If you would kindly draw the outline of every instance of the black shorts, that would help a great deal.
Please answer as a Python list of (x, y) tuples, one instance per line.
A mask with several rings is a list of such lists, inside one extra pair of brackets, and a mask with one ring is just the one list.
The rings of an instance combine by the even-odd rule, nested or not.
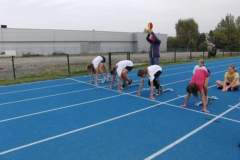
[[(156, 89), (160, 89), (160, 84), (158, 79), (162, 72), (160, 71), (159, 71), (155, 73), (154, 76), (153, 84)], [(148, 83), (150, 87), (150, 79), (148, 82)]]
[(100, 62), (102, 63), (105, 63), (106, 61), (106, 60), (104, 56), (100, 56), (104, 59)]
[(156, 72), (154, 75), (155, 79), (158, 79), (162, 72), (160, 71)]
[(130, 72), (133, 68), (133, 66), (128, 66), (124, 68), (126, 69)]

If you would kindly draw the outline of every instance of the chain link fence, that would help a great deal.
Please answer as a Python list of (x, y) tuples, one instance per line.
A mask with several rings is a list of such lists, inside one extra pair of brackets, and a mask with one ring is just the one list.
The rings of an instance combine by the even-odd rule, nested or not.
[[(91, 61), (97, 54), (80, 55), (76, 55), (60, 54), (62, 55), (40, 56), (35, 56), (27, 55), (19, 57), (0, 57), (0, 82), (13, 81), (19, 80), (28, 81), (41, 80), (48, 79), (59, 78), (76, 75), (87, 74), (86, 69), (87, 65), (91, 63)], [(106, 65), (109, 69), (117, 63), (118, 61), (126, 59), (132, 60), (136, 66), (143, 66), (148, 64), (149, 60), (148, 53), (141, 53), (119, 52), (109, 52), (111, 53), (99, 54), (106, 57)], [(160, 65), (171, 63), (177, 63), (193, 61), (200, 58), (208, 59), (208, 52), (195, 52), (187, 51), (185, 52), (176, 50), (174, 51), (161, 53), (160, 61)], [(218, 51), (215, 58), (234, 56), (239, 56), (240, 52)]]

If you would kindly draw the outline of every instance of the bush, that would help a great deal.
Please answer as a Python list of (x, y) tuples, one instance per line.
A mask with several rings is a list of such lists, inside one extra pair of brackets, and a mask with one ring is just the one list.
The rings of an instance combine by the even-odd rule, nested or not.
[(63, 52), (53, 52), (52, 55), (55, 56), (60, 56), (67, 55), (67, 53)]
[(27, 53), (23, 53), (22, 57), (38, 57), (43, 56), (43, 55), (29, 52)]

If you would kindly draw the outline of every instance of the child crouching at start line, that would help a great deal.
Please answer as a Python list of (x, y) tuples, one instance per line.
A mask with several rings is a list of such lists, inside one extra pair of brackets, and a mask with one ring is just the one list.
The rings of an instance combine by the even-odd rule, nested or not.
[(107, 81), (108, 77), (107, 76), (107, 71), (105, 65), (105, 63), (106, 61), (104, 56), (99, 56), (95, 57), (92, 61), (91, 64), (87, 66), (87, 69), (90, 74), (92, 78), (92, 84), (94, 81), (95, 85), (98, 85), (98, 78), (99, 74), (104, 74), (102, 78), (102, 82), (103, 82)]
[(141, 94), (141, 92), (143, 88), (144, 84), (144, 78), (147, 76), (149, 79), (149, 83), (148, 83), (150, 87), (150, 94), (149, 98), (151, 99), (155, 99), (154, 95), (154, 91), (155, 89), (158, 95), (159, 95), (161, 91), (160, 81), (159, 78), (162, 72), (162, 68), (158, 65), (152, 65), (142, 70), (140, 70), (138, 71), (138, 75), (141, 79), (139, 87), (137, 94), (139, 97)]
[(116, 78), (117, 75), (119, 79), (118, 84), (118, 90), (121, 94), (123, 88), (127, 86), (127, 85), (131, 85), (133, 80), (128, 77), (128, 73), (133, 69), (134, 65), (132, 61), (128, 60), (121, 60), (123, 61), (119, 61), (112, 70), (111, 72), (112, 78), (112, 80), (110, 88), (112, 88), (114, 85)]
[(191, 95), (197, 97), (199, 93), (201, 95), (202, 105), (202, 111), (204, 112), (208, 112), (207, 108), (208, 100), (208, 94), (207, 96), (208, 90), (208, 83), (209, 73), (206, 67), (204, 66), (200, 67), (195, 68), (195, 71), (192, 77), (192, 79), (186, 89), (187, 93), (187, 95), (185, 97), (184, 104), (181, 106), (186, 107), (187, 107), (189, 99), (190, 99)]

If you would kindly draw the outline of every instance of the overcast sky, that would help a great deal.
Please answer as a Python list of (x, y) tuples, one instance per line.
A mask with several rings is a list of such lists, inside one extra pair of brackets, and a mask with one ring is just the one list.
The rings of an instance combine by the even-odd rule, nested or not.
[(217, 24), (226, 14), (231, 13), (236, 16), (240, 16), (240, 0), (0, 0), (0, 24), (6, 24), (11, 28), (42, 28), (65, 29), (90, 30), (118, 31), (141, 32), (149, 21), (154, 23), (156, 32), (165, 33), (169, 35), (175, 35), (175, 25), (178, 19), (193, 18), (198, 22), (200, 32), (207, 32), (211, 29), (215, 28)]

